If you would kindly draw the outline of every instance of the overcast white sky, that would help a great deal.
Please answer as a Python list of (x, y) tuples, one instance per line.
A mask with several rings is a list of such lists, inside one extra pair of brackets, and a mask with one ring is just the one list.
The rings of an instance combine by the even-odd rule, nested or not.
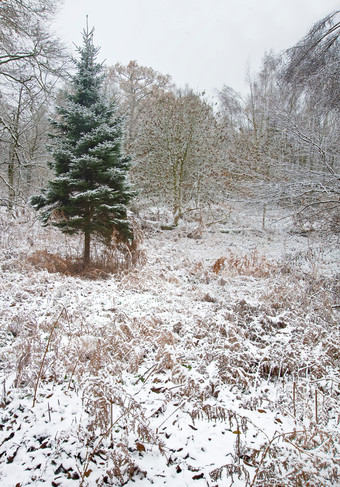
[(72, 43), (81, 44), (81, 32), (85, 24), (86, 14), (89, 14), (89, 25), (95, 27), (94, 45), (101, 47), (99, 61), (106, 60), (106, 64), (113, 65), (117, 62), (126, 64), (131, 60), (136, 60), (139, 64), (150, 67), (164, 74), (170, 74), (177, 85), (182, 87), (186, 84), (196, 90), (206, 90), (210, 93), (226, 84), (243, 93), (246, 89), (246, 75), (249, 68), (252, 73), (258, 69), (265, 51), (272, 49), (277, 52), (290, 47), (300, 40), (314, 23), (340, 7), (340, 0), (64, 0), (64, 4), (58, 16), (56, 29), (59, 36), (72, 48)]

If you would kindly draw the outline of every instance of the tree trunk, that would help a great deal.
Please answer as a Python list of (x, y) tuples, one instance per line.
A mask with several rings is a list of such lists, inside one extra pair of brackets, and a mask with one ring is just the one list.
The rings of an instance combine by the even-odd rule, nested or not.
[(8, 208), (11, 210), (13, 207), (15, 200), (15, 191), (14, 187), (15, 181), (15, 155), (14, 148), (11, 152), (7, 170), (8, 182), (9, 191), (8, 196)]
[(174, 213), (174, 219), (173, 224), (174, 226), (178, 226), (179, 219), (181, 218), (181, 213), (180, 215), (179, 209), (176, 209)]
[(83, 265), (84, 270), (85, 269), (89, 266), (90, 262), (90, 239), (91, 235), (89, 232), (85, 232), (84, 237), (85, 235), (84, 244)]

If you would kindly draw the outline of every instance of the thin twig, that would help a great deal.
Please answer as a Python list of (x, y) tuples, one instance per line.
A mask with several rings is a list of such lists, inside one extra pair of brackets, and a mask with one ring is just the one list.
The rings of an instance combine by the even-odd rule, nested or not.
[(48, 342), (45, 349), (43, 357), (41, 362), (39, 371), (35, 387), (33, 401), (33, 407), (35, 406), (37, 393), (40, 378), (41, 378), (42, 371), (44, 363), (48, 350), (51, 340), (53, 332), (57, 325), (59, 321), (59, 320), (63, 313), (65, 308), (63, 308), (55, 322), (53, 324), (49, 337)]

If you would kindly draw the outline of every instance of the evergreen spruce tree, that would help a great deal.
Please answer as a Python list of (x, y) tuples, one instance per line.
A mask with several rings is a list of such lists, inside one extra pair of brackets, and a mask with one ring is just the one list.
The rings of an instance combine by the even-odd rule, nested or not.
[(103, 77), (101, 71), (102, 66), (95, 61), (99, 50), (93, 43), (93, 30), (83, 33), (83, 45), (78, 50), (80, 59), (75, 61), (77, 73), (72, 77), (71, 90), (65, 93), (66, 102), (62, 105), (56, 108), (57, 117), (51, 122), (55, 129), (52, 137), (53, 143), (51, 150), (54, 161), (50, 164), (55, 176), (42, 191), (42, 194), (31, 199), (32, 206), (37, 210), (44, 208), (41, 218), (45, 225), (52, 224), (67, 234), (84, 233), (84, 246), (83, 263), (86, 268), (90, 263), (90, 246), (91, 236), (95, 235), (108, 244), (114, 232), (121, 240), (127, 241), (133, 237), (127, 218), (127, 205), (133, 196), (126, 178), (130, 163), (121, 153), (122, 126), (120, 117), (115, 116), (115, 105), (104, 97), (101, 91)]

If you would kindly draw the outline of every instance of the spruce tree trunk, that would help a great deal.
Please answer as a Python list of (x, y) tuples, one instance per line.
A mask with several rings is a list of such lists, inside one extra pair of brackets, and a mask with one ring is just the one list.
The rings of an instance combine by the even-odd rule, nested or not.
[(85, 232), (84, 237), (85, 235), (84, 244), (83, 265), (84, 269), (88, 267), (90, 263), (90, 239), (91, 235), (89, 232)]

